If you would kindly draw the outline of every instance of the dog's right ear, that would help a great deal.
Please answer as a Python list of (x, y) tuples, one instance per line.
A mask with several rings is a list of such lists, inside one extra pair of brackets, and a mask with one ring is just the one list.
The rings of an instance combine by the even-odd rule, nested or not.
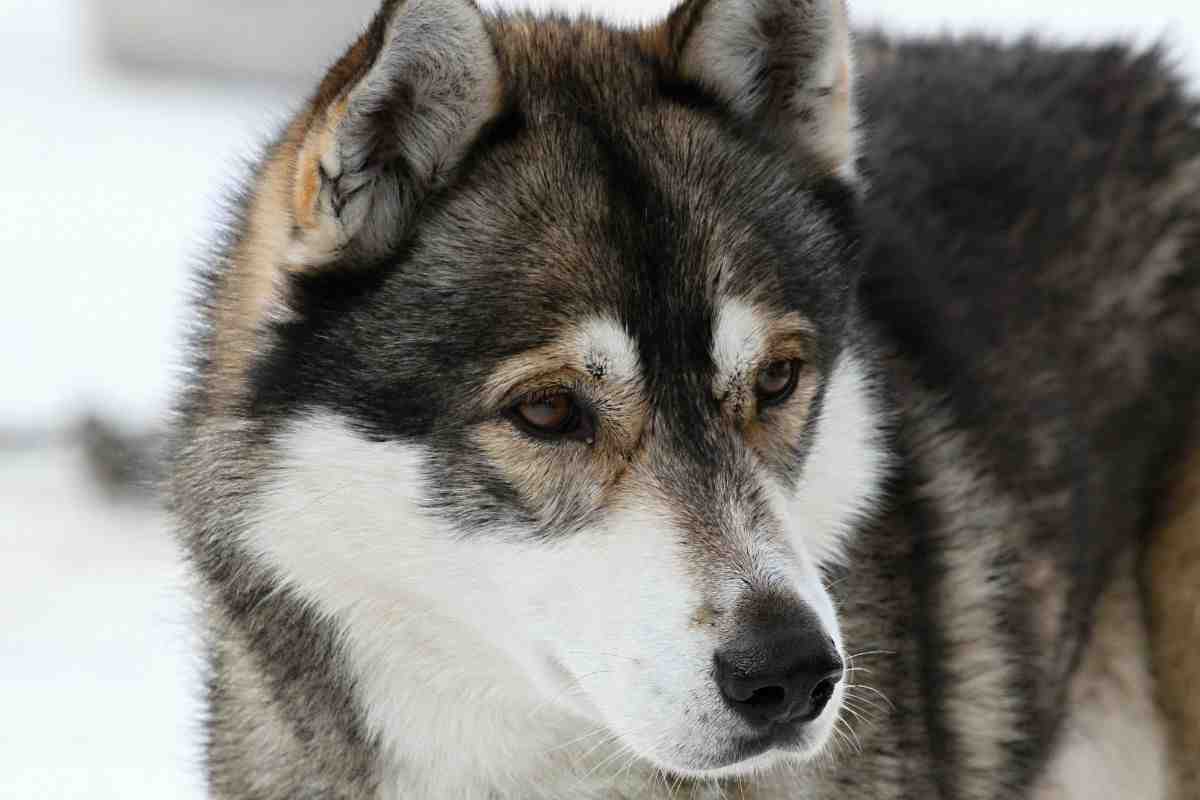
[(501, 96), (499, 70), (493, 45), (479, 11), (472, 0), (387, 0), (366, 33), (328, 73), (303, 119), (290, 182), (291, 238), (285, 253), (286, 269), (300, 273), (330, 261), (347, 250), (370, 255), (382, 253), (405, 235), (420, 198), (450, 176), (483, 125), (497, 114)]

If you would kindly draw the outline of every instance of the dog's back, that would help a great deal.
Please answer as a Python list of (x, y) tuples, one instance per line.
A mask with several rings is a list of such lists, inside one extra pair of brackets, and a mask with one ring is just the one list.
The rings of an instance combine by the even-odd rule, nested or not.
[[(908, 518), (897, 524), (916, 540), (923, 611), (927, 726), (941, 742), (942, 787), (949, 796), (987, 796), (982, 770), (1005, 760), (1015, 789), (1039, 772), (1046, 796), (1154, 796), (1163, 779), (1153, 684), (1147, 670), (1166, 670), (1165, 711), (1181, 720), (1175, 727), (1177, 772), (1193, 759), (1195, 703), (1180, 686), (1196, 669), (1173, 644), (1189, 633), (1196, 564), (1180, 565), (1188, 523), (1181, 523), (1162, 560), (1172, 565), (1170, 580), (1137, 574), (1143, 546), (1195, 506), (1176, 497), (1172, 511), (1163, 502), (1196, 450), (1197, 385), (1200, 381), (1200, 140), (1196, 109), (1157, 52), (1137, 54), (1119, 46), (1057, 49), (1029, 41), (1006, 47), (982, 40), (897, 42), (867, 36), (862, 43), (873, 189), (867, 204), (870, 244), (862, 295), (894, 355), (889, 362), (907, 405), (898, 436), (910, 451)], [(1168, 624), (1158, 632), (1176, 660), (1145, 664), (1142, 584)], [(1054, 738), (1075, 745), (1044, 772)], [(1012, 725), (1003, 758), (994, 734)], [(990, 729), (976, 741), (981, 717)]]

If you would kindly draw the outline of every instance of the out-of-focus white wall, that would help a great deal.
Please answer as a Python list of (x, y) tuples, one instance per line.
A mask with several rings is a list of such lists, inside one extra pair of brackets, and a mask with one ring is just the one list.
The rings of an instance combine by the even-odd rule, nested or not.
[(249, 74), (287, 78), (308, 77), (308, 73), (329, 63), (343, 46), (365, 27), (379, 3), (374, 0), (343, 0), (319, 2), (298, 2), (287, 0), (86, 0), (95, 32), (111, 54), (128, 65), (179, 71), (187, 70), (229, 75)]
[[(285, 0), (88, 0), (97, 31), (113, 51), (132, 63), (230, 73), (253, 72), (264, 75), (303, 76), (332, 59), (341, 44), (365, 23), (378, 5), (378, 0), (297, 3)], [(902, 4), (893, 0), (851, 0), (852, 13), (860, 26), (885, 25), (894, 30), (924, 31), (977, 29), (995, 33), (1056, 32), (1076, 38), (1123, 36), (1135, 30), (1142, 41), (1188, 30), (1188, 23), (1197, 21), (1196, 3), (1185, 0), (1152, 0), (1149, 8), (1134, 8), (1120, 0), (1098, 0), (1070, 5), (1011, 0), (971, 4), (948, 0), (922, 0)], [(668, 0), (533, 0), (524, 6), (534, 8), (573, 8), (625, 23), (641, 23), (659, 18), (672, 6)], [(519, 7), (509, 0), (484, 0), (487, 7)], [(263, 30), (271, 30), (270, 41), (264, 43)], [(1192, 44), (1181, 38), (1179, 45)]]

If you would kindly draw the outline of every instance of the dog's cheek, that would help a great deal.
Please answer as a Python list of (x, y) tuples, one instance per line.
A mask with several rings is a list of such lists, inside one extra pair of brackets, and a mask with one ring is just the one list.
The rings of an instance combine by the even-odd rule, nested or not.
[(696, 609), (702, 607), (702, 589), (690, 574), (679, 534), (662, 514), (620, 513), (541, 554), (525, 567), (554, 577), (545, 587), (544, 617), (548, 626), (542, 636), (578, 685), (578, 690), (598, 710), (604, 722), (634, 747), (677, 735), (676, 730), (685, 728), (683, 716), (697, 708), (696, 700), (711, 693), (710, 663), (715, 644), (704, 626), (695, 624)]
[(849, 537), (878, 507), (892, 462), (884, 432), (886, 417), (881, 410), (878, 392), (864, 366), (851, 354), (843, 354), (831, 374), (811, 445), (797, 486), (785, 488), (788, 498), (780, 509), (779, 518), (788, 521), (787, 533), (795, 548), (808, 552), (818, 566), (842, 562)]

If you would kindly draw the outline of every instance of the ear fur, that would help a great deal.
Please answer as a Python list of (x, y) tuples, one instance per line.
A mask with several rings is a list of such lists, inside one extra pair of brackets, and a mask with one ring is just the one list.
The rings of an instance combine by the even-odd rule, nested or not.
[(813, 154), (824, 168), (853, 181), (858, 147), (857, 112), (853, 96), (854, 62), (845, 0), (693, 0), (676, 10), (668, 22), (681, 74), (717, 93), (737, 114)]
[(286, 257), (289, 268), (302, 270), (325, 263), (350, 247), (365, 253), (379, 253), (404, 235), (419, 199), (449, 176), (483, 125), (497, 113), (501, 97), (499, 70), (493, 46), (480, 13), (471, 0), (387, 0), (366, 35), (331, 72), (317, 94), (297, 156), (291, 196), (294, 225)]

